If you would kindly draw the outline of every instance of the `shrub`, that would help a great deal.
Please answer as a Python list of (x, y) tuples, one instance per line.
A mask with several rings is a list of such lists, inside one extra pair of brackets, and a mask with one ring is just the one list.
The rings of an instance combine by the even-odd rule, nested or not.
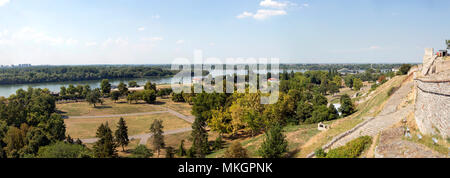
[(227, 158), (246, 158), (248, 157), (247, 150), (241, 146), (241, 144), (239, 142), (235, 141), (230, 146), (225, 152), (224, 157)]
[(152, 156), (153, 156), (153, 151), (150, 149), (149, 149), (144, 145), (139, 144), (132, 152), (132, 157), (135, 158), (148, 158)]
[(88, 158), (93, 157), (92, 152), (84, 146), (76, 144), (72, 144), (63, 142), (57, 142), (57, 143), (50, 145), (42, 147), (40, 147), (37, 156), (39, 158)]
[(390, 96), (395, 93), (398, 88), (396, 87), (392, 87), (388, 90), (388, 94), (387, 92), (388, 96)]
[[(349, 142), (344, 146), (336, 148), (337, 149), (332, 149), (327, 153), (326, 154), (326, 158), (356, 158), (360, 156), (364, 150), (368, 148), (371, 145), (372, 141), (372, 137), (368, 136), (363, 136)], [(321, 154), (321, 152), (318, 153)], [(324, 154), (320, 155), (323, 156), (323, 155)]]

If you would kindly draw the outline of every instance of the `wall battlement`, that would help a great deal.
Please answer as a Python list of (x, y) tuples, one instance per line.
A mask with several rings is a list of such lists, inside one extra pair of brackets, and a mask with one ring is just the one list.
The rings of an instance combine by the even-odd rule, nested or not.
[(445, 138), (450, 137), (450, 61), (444, 59), (433, 55), (433, 49), (426, 49), (423, 63), (424, 62), (415, 76), (414, 81), (416, 90), (415, 115), (416, 124), (421, 132), (425, 134), (440, 135)]

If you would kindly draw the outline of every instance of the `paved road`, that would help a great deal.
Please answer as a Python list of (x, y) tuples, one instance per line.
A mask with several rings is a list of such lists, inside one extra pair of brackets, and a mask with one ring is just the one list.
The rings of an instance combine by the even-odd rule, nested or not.
[[(157, 111), (141, 113), (120, 114), (114, 115), (92, 116), (69, 116), (68, 118), (72, 119), (91, 118), (102, 118), (121, 117), (134, 116), (147, 115), (165, 113), (169, 113), (173, 115), (190, 123), (193, 123), (195, 119), (193, 116), (186, 116), (171, 109), (159, 106), (157, 106), (165, 110), (163, 111)], [(129, 139), (140, 139), (140, 143), (138, 144), (142, 144), (145, 145), (150, 137), (152, 137), (152, 134), (148, 133), (150, 134), (144, 134), (129, 136)], [(186, 132), (190, 131), (193, 129), (190, 127), (186, 127), (188, 128), (184, 128), (166, 131), (165, 130), (164, 135), (168, 135)], [(80, 140), (84, 143), (94, 143), (99, 139), (97, 138), (91, 138), (87, 139), (82, 139)]]
[(414, 106), (410, 104), (403, 108), (397, 110), (397, 108), (408, 94), (413, 86), (413, 82), (411, 80), (410, 82), (404, 83), (388, 100), (386, 104), (380, 114), (370, 121), (350, 134), (342, 138), (333, 144), (332, 143), (331, 148), (336, 148), (344, 145), (348, 142), (361, 136), (365, 136), (366, 135), (371, 136), (375, 136), (380, 132), (396, 123), (400, 122), (404, 118), (411, 112), (414, 110)]

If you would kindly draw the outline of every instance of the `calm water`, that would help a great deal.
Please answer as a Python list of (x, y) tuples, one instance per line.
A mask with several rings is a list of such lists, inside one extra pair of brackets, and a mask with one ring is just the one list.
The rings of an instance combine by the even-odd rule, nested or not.
[[(29, 87), (38, 88), (48, 88), (50, 91), (59, 92), (61, 86), (67, 86), (71, 84), (75, 85), (90, 85), (91, 88), (99, 88), (100, 86), (101, 80), (92, 80), (90, 81), (85, 81), (53, 82), (49, 83), (27, 84), (0, 85), (0, 96), (8, 97), (12, 94), (14, 94), (17, 90), (21, 88), (25, 90)], [(110, 83), (117, 86), (121, 82), (128, 84), (129, 81), (136, 81), (140, 85), (144, 85), (147, 81), (151, 81), (152, 83), (161, 84), (169, 84), (174, 83), (172, 81), (172, 77), (152, 77), (148, 78), (144, 78), (114, 79), (109, 79)], [(222, 74), (229, 75), (235, 73), (239, 75), (243, 75), (247, 74), (247, 70), (235, 70), (237, 71), (230, 70), (226, 70), (222, 73), (223, 72), (211, 71), (212, 78), (218, 75), (224, 75)], [(268, 71), (254, 71), (260, 74)], [(294, 70), (294, 72), (304, 72), (304, 70)], [(191, 81), (184, 81), (184, 83), (188, 83)], [(289, 73), (292, 70), (288, 70)], [(279, 71), (282, 72), (282, 70)]]
[[(17, 90), (21, 88), (25, 90), (29, 87), (38, 88), (47, 88), (51, 91), (59, 92), (61, 86), (65, 86), (68, 87), (68, 85), (72, 84), (76, 86), (77, 85), (90, 85), (91, 88), (99, 88), (100, 86), (101, 80), (92, 80), (91, 81), (87, 81), (65, 82), (56, 82), (48, 83), (28, 84), (24, 84), (4, 85), (0, 85), (0, 96), (8, 97), (12, 94), (14, 94)], [(170, 84), (172, 79), (172, 77), (160, 77), (156, 78), (154, 77), (152, 78), (145, 78), (123, 79), (109, 79), (110, 83), (117, 86), (120, 82), (124, 82), (124, 83), (128, 84), (129, 81), (135, 81), (140, 85), (145, 85), (146, 81), (151, 81), (152, 83), (161, 84)]]

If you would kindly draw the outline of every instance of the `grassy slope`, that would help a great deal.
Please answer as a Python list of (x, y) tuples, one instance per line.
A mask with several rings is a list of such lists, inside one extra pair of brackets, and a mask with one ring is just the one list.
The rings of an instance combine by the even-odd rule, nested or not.
[(329, 130), (320, 133), (311, 138), (307, 143), (300, 147), (300, 152), (295, 157), (306, 157), (310, 153), (321, 147), (325, 144), (329, 142), (334, 137), (354, 127), (358, 124), (362, 122), (364, 117), (373, 117), (377, 115), (382, 109), (385, 103), (389, 97), (387, 93), (390, 88), (394, 86), (398, 88), (406, 77), (407, 76), (398, 76), (393, 78), (387, 82), (376, 89), (371, 95), (372, 97), (357, 106), (358, 111), (354, 114), (348, 117), (338, 120), (331, 124), (331, 128)]

